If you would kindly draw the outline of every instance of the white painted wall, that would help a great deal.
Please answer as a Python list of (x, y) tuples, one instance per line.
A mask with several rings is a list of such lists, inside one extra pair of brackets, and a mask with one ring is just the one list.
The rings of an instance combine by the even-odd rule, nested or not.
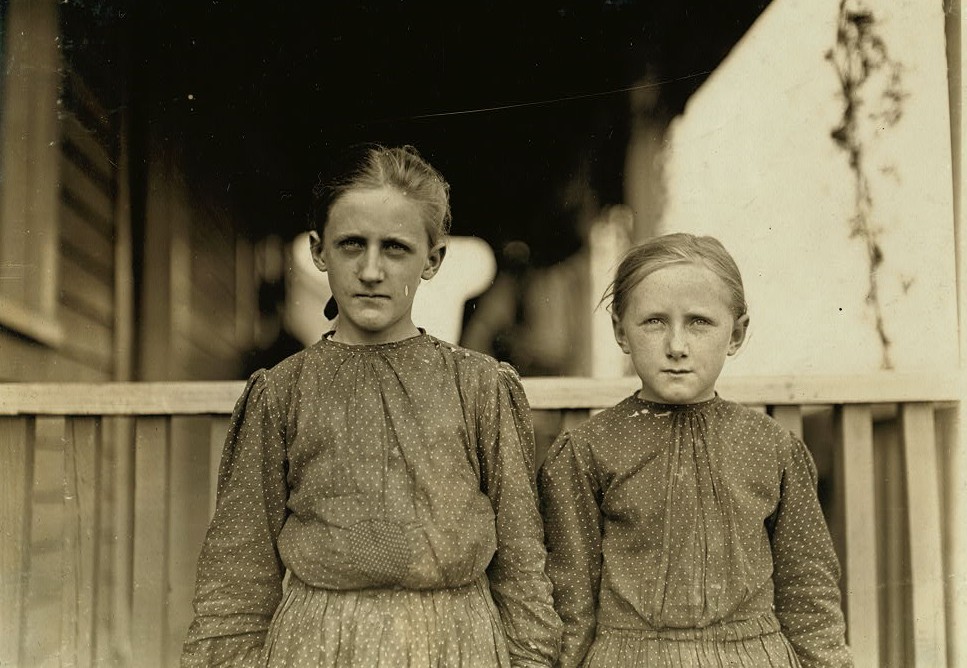
[[(752, 327), (746, 347), (726, 368), (726, 374), (852, 374), (879, 369), (882, 355), (866, 300), (868, 266), (863, 245), (849, 236), (849, 219), (853, 212), (853, 179), (845, 154), (829, 137), (843, 114), (837, 76), (824, 54), (834, 45), (839, 0), (775, 0), (690, 102), (684, 114), (672, 124), (665, 165), (667, 198), (659, 232), (686, 231), (716, 235), (734, 255), (745, 277)], [(958, 366), (957, 310), (948, 95), (942, 4), (934, 0), (868, 0), (893, 59), (903, 63), (903, 87), (908, 94), (899, 124), (879, 132), (868, 122), (868, 163), (874, 200), (873, 218), (882, 228), (884, 259), (879, 282), (894, 368), (901, 371), (952, 370)], [(905, 293), (902, 283), (913, 280)]]

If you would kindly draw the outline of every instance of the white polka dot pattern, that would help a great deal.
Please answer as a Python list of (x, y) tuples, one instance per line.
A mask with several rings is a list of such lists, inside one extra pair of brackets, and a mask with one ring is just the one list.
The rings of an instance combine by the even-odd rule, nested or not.
[[(534, 445), (529, 409), (517, 376), (508, 365), (424, 335), (382, 345), (345, 345), (327, 338), (272, 369), (254, 374), (236, 407), (221, 464), (217, 508), (199, 561), (195, 611), (181, 663), (186, 666), (208, 666), (248, 655), (267, 665), (312, 666), (367, 666), (374, 655), (382, 666), (460, 666), (551, 665), (557, 654), (561, 623), (553, 609), (533, 469)], [(446, 646), (465, 633), (476, 637), (443, 655), (425, 648)], [(481, 626), (480, 612), (490, 610), (498, 622)], [(283, 599), (282, 575), (289, 569), (292, 583)]]
[(560, 666), (851, 666), (840, 603), (839, 567), (817, 497), (815, 467), (804, 445), (767, 416), (719, 398), (688, 406), (655, 405), (632, 396), (557, 439), (541, 472), (540, 487), (548, 549), (548, 571), (555, 588), (555, 604), (566, 626)]

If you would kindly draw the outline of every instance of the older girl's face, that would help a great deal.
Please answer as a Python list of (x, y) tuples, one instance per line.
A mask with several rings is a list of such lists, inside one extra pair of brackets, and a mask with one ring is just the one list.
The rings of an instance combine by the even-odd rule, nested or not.
[(745, 337), (749, 316), (735, 317), (730, 306), (730, 294), (726, 284), (713, 272), (701, 264), (675, 264), (658, 269), (641, 280), (630, 293), (623, 315), (613, 318), (615, 337), (622, 350), (631, 356), (633, 365), (642, 382), (641, 397), (646, 400), (665, 404), (689, 404), (711, 399), (714, 395), (716, 382), (727, 356), (737, 351)]
[(350, 190), (332, 204), (322, 240), (313, 232), (311, 246), (314, 262), (320, 270), (327, 273), (331, 290), (340, 310), (333, 339), (350, 344), (375, 344), (401, 340), (419, 333), (411, 317), (413, 300), (421, 279), (429, 279), (437, 272), (443, 259), (444, 247), (442, 243), (431, 248), (419, 207), (394, 188), (387, 186), (376, 189)]

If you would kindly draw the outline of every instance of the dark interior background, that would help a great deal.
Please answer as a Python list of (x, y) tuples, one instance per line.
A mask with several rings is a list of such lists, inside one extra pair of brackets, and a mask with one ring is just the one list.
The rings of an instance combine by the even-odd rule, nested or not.
[[(656, 86), (655, 116), (673, 118), (764, 8), (768, 0), (667, 2), (614, 0), (563, 3), (544, 0), (447, 3), (400, 0), (383, 2), (243, 3), (214, 0), (173, 1), (67, 0), (62, 8), (65, 31), (64, 53), (80, 71), (92, 72), (92, 85), (128, 115), (128, 123), (145, 125), (181, 159), (191, 188), (210, 195), (256, 237), (273, 232), (289, 238), (305, 228), (311, 188), (345, 146), (360, 142), (413, 143), (451, 182), (455, 234), (476, 234), (498, 248), (511, 239), (524, 240), (534, 251), (535, 264), (554, 262), (577, 248), (576, 203), (565, 187), (577, 179), (597, 206), (622, 202), (624, 158), (632, 119), (629, 88)], [(130, 98), (117, 96), (120, 81), (132, 82)], [(146, 147), (131, 146), (132, 159), (145, 155)]]

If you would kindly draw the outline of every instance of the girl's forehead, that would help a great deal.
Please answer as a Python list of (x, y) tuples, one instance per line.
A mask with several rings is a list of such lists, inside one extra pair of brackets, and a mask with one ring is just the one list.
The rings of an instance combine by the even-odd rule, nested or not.
[(396, 234), (424, 234), (425, 230), (419, 205), (408, 198), (395, 188), (386, 186), (374, 189), (355, 189), (346, 192), (335, 201), (330, 210), (326, 230), (334, 233), (351, 229), (359, 231), (383, 231)]
[(685, 300), (692, 304), (721, 304), (727, 307), (730, 305), (731, 295), (728, 287), (722, 278), (702, 263), (688, 262), (667, 265), (654, 270), (641, 278), (633, 290), (632, 296), (635, 301), (658, 302), (674, 302)]

